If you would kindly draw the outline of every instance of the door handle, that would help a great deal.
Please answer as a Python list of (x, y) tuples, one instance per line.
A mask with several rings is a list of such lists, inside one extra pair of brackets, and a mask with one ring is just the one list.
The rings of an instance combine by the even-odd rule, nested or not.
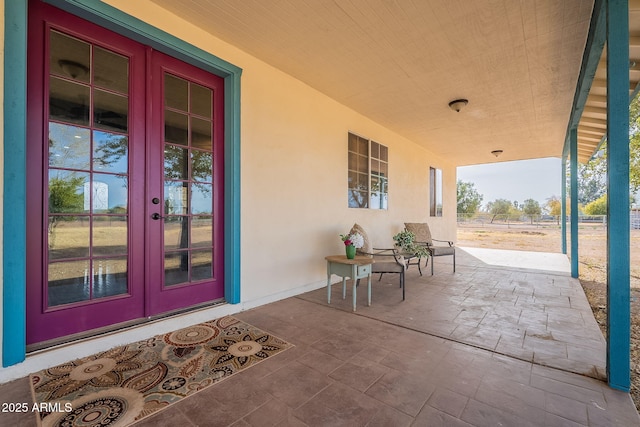
[(152, 219), (154, 220), (158, 220), (163, 218), (165, 217), (163, 217), (158, 213), (153, 213), (151, 216)]

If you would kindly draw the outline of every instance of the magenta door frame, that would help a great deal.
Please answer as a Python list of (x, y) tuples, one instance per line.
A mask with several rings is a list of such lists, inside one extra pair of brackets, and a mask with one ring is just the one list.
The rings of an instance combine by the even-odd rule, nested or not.
[[(224, 297), (224, 209), (224, 79), (154, 50), (151, 54), (151, 69), (152, 81), (150, 98), (154, 100), (148, 130), (148, 163), (146, 180), (147, 186), (146, 209), (147, 209), (146, 222), (149, 233), (147, 244), (148, 285), (147, 289), (146, 310), (150, 316), (211, 301), (220, 300)], [(156, 197), (163, 201), (163, 154), (164, 144), (163, 123), (164, 113), (163, 102), (157, 102), (164, 99), (164, 76), (165, 72), (212, 89), (213, 93), (213, 218), (213, 243), (214, 247), (213, 262), (213, 279), (205, 281), (171, 287), (164, 287), (164, 276), (163, 261), (164, 257), (163, 220), (152, 220), (152, 213), (163, 213), (151, 200)]]
[[(27, 158), (29, 166), (27, 177), (27, 228), (26, 244), (27, 256), (27, 272), (26, 343), (32, 344), (150, 316), (208, 301), (224, 299), (224, 169), (224, 80), (204, 71), (164, 55), (168, 67), (181, 73), (188, 72), (190, 79), (215, 88), (215, 130), (216, 150), (214, 154), (215, 170), (219, 175), (214, 180), (216, 198), (214, 202), (215, 231), (214, 278), (211, 282), (201, 283), (166, 290), (162, 288), (161, 271), (161, 234), (154, 230), (150, 219), (152, 192), (157, 192), (157, 184), (162, 190), (162, 177), (158, 178), (158, 168), (162, 168), (161, 150), (151, 146), (156, 141), (162, 142), (150, 120), (149, 97), (161, 96), (160, 86), (153, 87), (146, 82), (151, 56), (160, 54), (143, 45), (45, 4), (30, 8), (29, 29), (27, 115), (29, 123), (27, 134)], [(77, 303), (51, 309), (46, 302), (47, 272), (46, 218), (47, 212), (47, 154), (44, 142), (48, 131), (48, 108), (44, 95), (48, 92), (46, 75), (48, 66), (45, 60), (47, 33), (52, 27), (65, 33), (117, 52), (130, 58), (129, 180), (129, 294), (98, 300), (89, 304)], [(155, 72), (160, 72), (163, 68), (158, 65)]]

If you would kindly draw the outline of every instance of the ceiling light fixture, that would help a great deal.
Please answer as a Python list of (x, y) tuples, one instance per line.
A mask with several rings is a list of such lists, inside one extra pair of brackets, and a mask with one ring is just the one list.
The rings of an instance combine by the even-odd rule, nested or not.
[(448, 106), (453, 110), (459, 113), (461, 109), (468, 104), (468, 100), (466, 99), (457, 99), (450, 102), (449, 102)]
[(498, 149), (500, 150), (495, 150), (491, 151), (491, 155), (492, 153), (496, 158), (502, 154), (503, 152), (503, 150), (502, 150)]

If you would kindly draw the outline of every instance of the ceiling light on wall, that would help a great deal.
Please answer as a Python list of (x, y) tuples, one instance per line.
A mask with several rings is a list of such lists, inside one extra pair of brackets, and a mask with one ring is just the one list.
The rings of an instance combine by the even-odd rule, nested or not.
[(78, 78), (82, 78), (88, 74), (89, 68), (82, 64), (75, 61), (62, 59), (58, 61), (58, 63), (62, 70), (69, 76), (75, 79)]
[(452, 101), (448, 104), (451, 109), (459, 113), (461, 109), (468, 104), (468, 100), (466, 99), (457, 99)]
[(491, 155), (492, 154), (496, 157), (500, 156), (503, 152), (503, 150), (502, 150), (498, 149), (500, 150), (495, 150), (491, 151)]

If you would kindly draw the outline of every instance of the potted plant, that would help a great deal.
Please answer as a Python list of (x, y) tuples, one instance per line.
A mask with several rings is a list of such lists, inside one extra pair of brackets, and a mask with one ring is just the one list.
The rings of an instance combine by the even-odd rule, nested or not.
[(393, 236), (396, 246), (400, 248), (404, 253), (412, 254), (418, 257), (418, 258), (427, 257), (429, 254), (426, 244), (415, 243), (415, 235), (412, 231), (404, 230)]

